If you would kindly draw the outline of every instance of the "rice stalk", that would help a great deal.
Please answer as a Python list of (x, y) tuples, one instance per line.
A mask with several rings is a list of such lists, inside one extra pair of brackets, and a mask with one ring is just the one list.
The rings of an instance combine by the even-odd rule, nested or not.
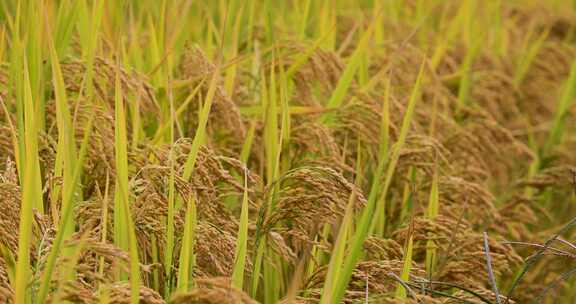
[[(38, 167), (38, 148), (37, 137), (38, 131), (36, 118), (29, 78), (27, 60), (24, 59), (24, 94), (23, 101), (25, 128), (25, 152), (26, 158), (24, 179), (22, 185), (22, 202), (19, 229), (18, 248), (18, 255), (16, 267), (16, 275), (14, 285), (15, 303), (29, 303), (31, 295), (27, 288), (31, 273), (29, 252), (30, 250), (33, 219), (33, 206), (38, 203), (37, 199), (42, 190), (34, 181), (38, 179), (40, 175)], [(42, 199), (39, 203), (42, 204)]]
[[(116, 175), (114, 206), (114, 240), (118, 247), (124, 249), (130, 253), (130, 302), (134, 304), (139, 303), (140, 297), (140, 281), (139, 260), (137, 244), (132, 216), (130, 213), (130, 198), (128, 183), (128, 165), (127, 152), (128, 142), (126, 132), (126, 121), (124, 99), (121, 89), (119, 66), (117, 68), (115, 86), (115, 153)], [(120, 271), (119, 277), (124, 279), (129, 278)]]
[(233, 268), (232, 279), (232, 286), (240, 290), (244, 289), (243, 288), (243, 284), (246, 260), (247, 256), (248, 236), (248, 189), (247, 176), (245, 172), (244, 181), (244, 192), (243, 192), (239, 226), (235, 255), (235, 263)]

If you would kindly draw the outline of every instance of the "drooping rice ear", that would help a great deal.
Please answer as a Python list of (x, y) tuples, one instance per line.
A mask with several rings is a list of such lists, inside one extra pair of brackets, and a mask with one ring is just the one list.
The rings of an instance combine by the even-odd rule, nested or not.
[(198, 303), (215, 303), (231, 304), (235, 303), (248, 304), (258, 303), (240, 290), (230, 286), (229, 278), (221, 277), (215, 277), (207, 279), (198, 279), (196, 282), (198, 287), (187, 293), (175, 294), (171, 299), (171, 303), (179, 304)]

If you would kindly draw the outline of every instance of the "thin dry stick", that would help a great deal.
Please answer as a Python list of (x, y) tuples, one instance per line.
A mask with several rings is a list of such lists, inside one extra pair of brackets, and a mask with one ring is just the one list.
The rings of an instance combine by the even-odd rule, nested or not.
[(484, 244), (484, 248), (488, 273), (491, 285), (492, 285), (494, 294), (495, 294), (496, 299), (496, 303), (500, 304), (500, 297), (493, 270), (492, 265), (492, 263), (488, 241), (488, 236), (486, 232), (483, 232)]
[(544, 247), (541, 249), (534, 255), (527, 260), (523, 269), (519, 276), (515, 280), (510, 288), (506, 297), (505, 304), (508, 304), (511, 296), (520, 282), (529, 270), (551, 245), (560, 235), (569, 230), (572, 226), (576, 225), (576, 218), (572, 218), (568, 223), (564, 225), (562, 229), (546, 241), (543, 245)]
[(576, 259), (576, 255), (572, 253), (553, 247), (550, 246), (546, 248), (545, 246), (540, 244), (534, 243), (525, 242), (517, 241), (503, 241), (502, 244), (516, 245), (529, 246), (544, 249), (553, 252), (552, 254), (559, 256), (564, 256)]
[(390, 272), (389, 275), (401, 285), (405, 288), (408, 293), (417, 303), (420, 303), (420, 301), (417, 297), (415, 293), (406, 282), (403, 281), (399, 276), (392, 272)]
[[(460, 285), (447, 282), (436, 281), (430, 282), (427, 279), (415, 277), (415, 283), (410, 282), (406, 282), (410, 287), (417, 283), (420, 283), (423, 290), (428, 292), (433, 295), (435, 294), (442, 295), (443, 293), (436, 290), (430, 289), (425, 286), (428, 283), (457, 289), (465, 292), (477, 298), (484, 303), (491, 304), (493, 303), (484, 297), (484, 296), (473, 290)], [(463, 303), (472, 303), (472, 302), (468, 302), (462, 299), (459, 299)], [(451, 298), (458, 299), (454, 297), (448, 297)]]
[(573, 244), (568, 241), (563, 239), (564, 238), (558, 237), (557, 240), (558, 241), (562, 243), (575, 250), (576, 250), (576, 245)]

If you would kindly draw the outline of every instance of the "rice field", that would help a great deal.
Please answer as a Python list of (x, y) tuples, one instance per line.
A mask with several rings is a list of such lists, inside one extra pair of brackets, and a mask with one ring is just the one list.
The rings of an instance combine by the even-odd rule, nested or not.
[(572, 303), (576, 302), (576, 1), (564, 0), (50, 0), (2, 0), (0, 12), (0, 303), (168, 304), (207, 303), (319, 304), (340, 303), (492, 303)]

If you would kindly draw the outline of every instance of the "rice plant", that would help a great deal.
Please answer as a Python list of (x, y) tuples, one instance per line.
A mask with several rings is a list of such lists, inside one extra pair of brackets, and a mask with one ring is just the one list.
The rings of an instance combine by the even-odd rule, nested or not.
[(171, 304), (202, 303), (574, 303), (576, 293), (576, 5), (568, 0), (433, 0), (286, 0), (225, 0), (203, 1), (179, 0), (0, 0), (0, 295), (0, 303)]

